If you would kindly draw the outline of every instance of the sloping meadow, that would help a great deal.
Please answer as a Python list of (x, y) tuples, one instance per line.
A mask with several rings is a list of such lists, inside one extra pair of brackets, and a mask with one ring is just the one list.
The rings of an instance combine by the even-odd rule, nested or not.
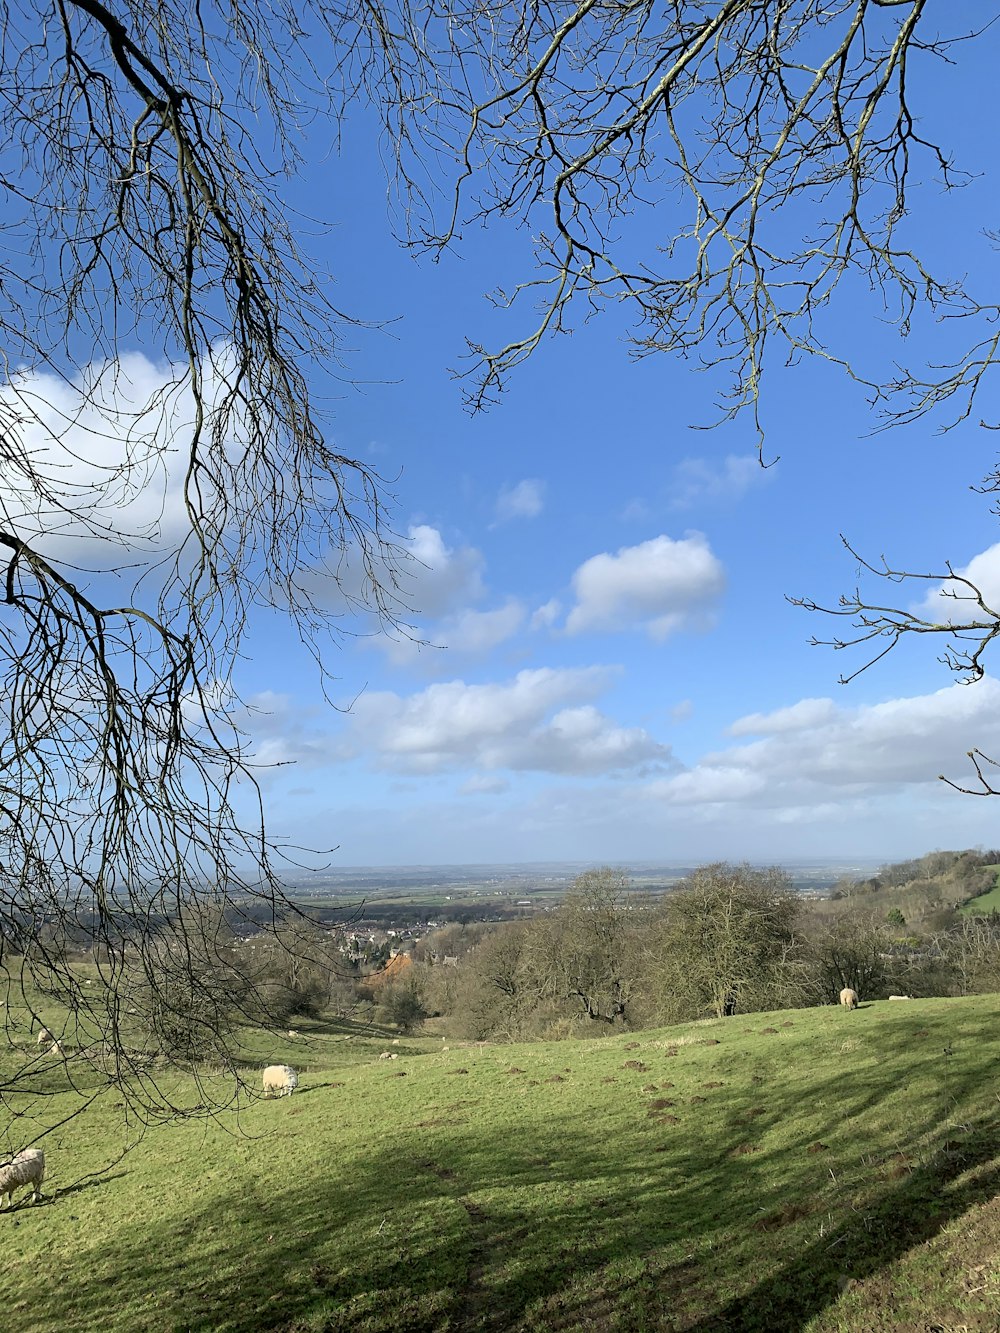
[(1000, 1319), (1000, 998), (991, 996), (780, 1012), (592, 1040), (510, 1046), (450, 1046), (438, 1040), (333, 1034), (316, 1027), (271, 1045), (255, 1033), (253, 1052), (297, 1066), (302, 1081), (294, 1096), (255, 1103), (223, 1122), (174, 1121), (147, 1134), (118, 1162), (122, 1108), (99, 1102), (44, 1141), (49, 1168), (44, 1201), (0, 1215), (6, 1326), (12, 1330), (353, 1330), (794, 1329), (997, 1329)]

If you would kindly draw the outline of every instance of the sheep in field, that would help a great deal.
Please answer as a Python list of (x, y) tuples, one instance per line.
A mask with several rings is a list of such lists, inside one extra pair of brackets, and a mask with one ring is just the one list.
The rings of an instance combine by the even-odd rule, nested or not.
[(36, 1044), (39, 1045), (53, 1040), (51, 1033), (45, 1028), (45, 1027), (41, 1027), (37, 1035)]
[(266, 1067), (262, 1072), (264, 1094), (281, 1096), (290, 1095), (298, 1085), (298, 1076), (295, 1070), (287, 1065), (273, 1065)]
[(891, 1001), (910, 1000), (912, 997), (908, 995), (900, 995), (894, 994), (887, 997)]
[(858, 996), (856, 991), (850, 988), (845, 988), (840, 991), (839, 1000), (840, 1004), (850, 1011), (858, 1007)]
[(13, 1191), (29, 1183), (32, 1187), (32, 1203), (40, 1197), (40, 1188), (44, 1177), (45, 1165), (44, 1153), (41, 1149), (29, 1148), (19, 1152), (10, 1161), (0, 1165), (0, 1208), (13, 1203)]

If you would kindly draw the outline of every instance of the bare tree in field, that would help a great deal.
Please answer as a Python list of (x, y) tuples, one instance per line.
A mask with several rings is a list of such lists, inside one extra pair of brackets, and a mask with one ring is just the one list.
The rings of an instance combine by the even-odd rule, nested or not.
[[(304, 128), (322, 121), (334, 137), (346, 107), (364, 107), (379, 120), (396, 166), (401, 229), (409, 242), (434, 251), (460, 245), (463, 226), (508, 219), (534, 236), (538, 270), (506, 276), (516, 329), (504, 347), (471, 344), (470, 400), (481, 405), (544, 339), (611, 302), (632, 311), (634, 350), (694, 356), (729, 373), (723, 412), (757, 411), (769, 358), (811, 353), (835, 361), (882, 396), (899, 391), (903, 418), (951, 398), (966, 412), (996, 354), (991, 306), (926, 266), (905, 239), (912, 173), (953, 174), (913, 101), (912, 72), (961, 55), (979, 35), (925, 0), (687, 0), (502, 6), (435, 0), (357, 5), (258, 0), (24, 0), (0, 5), (0, 184), (5, 196), (5, 244), (0, 259), (0, 551), (3, 557), (0, 620), (0, 988), (8, 1016), (23, 980), (38, 1023), (44, 1001), (92, 1056), (86, 1086), (123, 1085), (138, 1107), (167, 1104), (129, 1040), (135, 972), (153, 980), (166, 955), (180, 1017), (216, 1015), (222, 1063), (229, 1009), (217, 977), (240, 967), (219, 920), (280, 907), (280, 872), (257, 810), (231, 674), (250, 617), (288, 614), (321, 664), (330, 636), (358, 606), (393, 618), (398, 567), (376, 475), (336, 449), (317, 404), (353, 318), (330, 305), (326, 279), (301, 252), (281, 194)], [(882, 385), (823, 334), (824, 305), (869, 283), (902, 326), (918, 304), (987, 324), (955, 368)], [(100, 985), (84, 989), (65, 951), (84, 943), (101, 962)], [(37, 1086), (35, 1062), (24, 1058), (0, 1087), (8, 1099)], [(629, 226), (635, 212), (653, 205), (660, 235), (649, 250)], [(225, 994), (247, 994), (242, 975)]]
[[(288, 615), (319, 662), (340, 619), (360, 608), (393, 618), (396, 561), (378, 476), (337, 449), (314, 399), (315, 384), (329, 384), (350, 319), (330, 304), (325, 280), (301, 254), (279, 192), (285, 170), (293, 170), (300, 99), (336, 118), (339, 94), (307, 66), (296, 6), (30, 0), (0, 7), (0, 113), (5, 242), (0, 264), (0, 703), (0, 1001), (14, 1050), (0, 1060), (0, 1097), (15, 1111), (46, 1081), (46, 1064), (29, 1043), (43, 1023), (59, 1036), (80, 1089), (123, 1088), (134, 1111), (172, 1110), (170, 1094), (157, 1087), (148, 1059), (209, 1052), (222, 1066), (230, 1063), (229, 1025), (255, 1006), (252, 970), (241, 966), (225, 922), (241, 916), (267, 925), (282, 908), (281, 861), (265, 834), (230, 675), (252, 615)], [(99, 973), (86, 987), (70, 958), (86, 951)], [(194, 1099), (211, 1109), (222, 1096), (199, 1089)]]

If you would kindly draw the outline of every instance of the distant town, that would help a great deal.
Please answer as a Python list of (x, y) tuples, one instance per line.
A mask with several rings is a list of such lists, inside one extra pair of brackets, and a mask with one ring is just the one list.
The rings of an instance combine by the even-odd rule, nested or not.
[[(592, 867), (592, 862), (546, 862), (538, 863), (356, 867), (323, 870), (288, 885), (289, 896), (309, 910), (309, 916), (338, 935), (341, 951), (353, 958), (392, 957), (401, 952), (411, 952), (424, 936), (447, 925), (498, 923), (553, 910), (578, 875)], [(871, 875), (882, 862), (872, 859), (830, 860), (782, 864), (796, 889), (805, 897), (825, 897), (838, 881)], [(640, 863), (626, 868), (636, 893), (655, 897), (670, 891), (696, 869), (695, 863)]]

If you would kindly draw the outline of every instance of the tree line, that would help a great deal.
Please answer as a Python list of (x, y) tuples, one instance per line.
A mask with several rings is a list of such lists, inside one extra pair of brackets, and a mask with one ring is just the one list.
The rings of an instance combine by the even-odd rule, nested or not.
[[(996, 915), (963, 917), (950, 907), (944, 929), (935, 928), (943, 913), (929, 911), (930, 929), (909, 922), (897, 906), (886, 910), (875, 889), (821, 901), (802, 897), (782, 869), (718, 863), (699, 868), (672, 891), (656, 899), (634, 892), (625, 873), (605, 867), (580, 875), (557, 909), (520, 921), (470, 932), (449, 926), (446, 941), (460, 965), (448, 968), (432, 961), (433, 935), (414, 964), (375, 992), (381, 1017), (411, 1025), (433, 1014), (449, 1032), (471, 1039), (525, 1039), (648, 1026), (835, 1002), (842, 987), (853, 987), (864, 1000), (884, 999), (892, 992), (920, 996), (1000, 991), (1000, 920)], [(997, 875), (980, 864), (975, 881), (987, 888)]]

